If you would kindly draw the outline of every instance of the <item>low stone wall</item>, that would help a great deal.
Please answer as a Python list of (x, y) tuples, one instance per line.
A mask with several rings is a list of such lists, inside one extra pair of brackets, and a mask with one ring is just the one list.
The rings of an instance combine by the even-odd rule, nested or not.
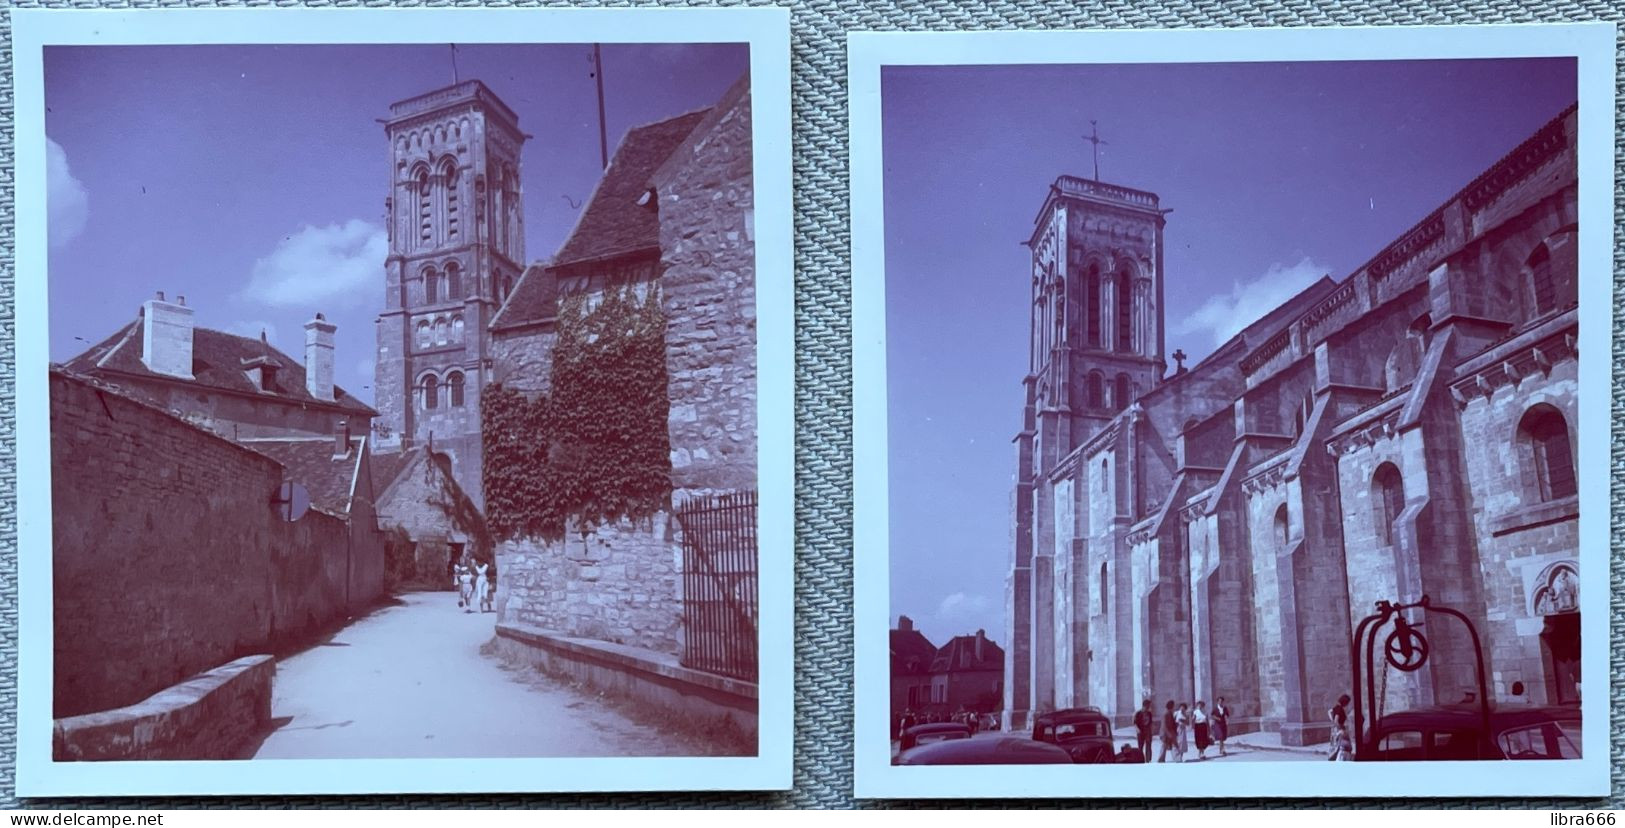
[(500, 542), (496, 548), (498, 621), (557, 631), (561, 634), (675, 654), (681, 652), (680, 547), (673, 537), (670, 514), (662, 511), (646, 521), (623, 520), (595, 528), (585, 537), (571, 530), (562, 541), (522, 539)]
[(269, 654), (240, 658), (161, 691), (143, 701), (127, 707), (55, 720), (53, 738), (54, 761), (163, 760), (210, 760), (243, 758), (243, 751), (269, 723), (275, 662)]
[(681, 666), (675, 656), (634, 647), (571, 637), (526, 624), (498, 622), (493, 642), (495, 654), (509, 663), (531, 667), (558, 678), (574, 681), (604, 693), (640, 702), (691, 722), (738, 734), (740, 742), (754, 746), (757, 739), (758, 685)]

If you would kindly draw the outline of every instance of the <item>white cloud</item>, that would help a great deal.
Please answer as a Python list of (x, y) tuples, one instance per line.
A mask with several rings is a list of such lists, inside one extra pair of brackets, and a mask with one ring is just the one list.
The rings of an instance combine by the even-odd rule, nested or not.
[(59, 247), (76, 239), (84, 229), (88, 216), (88, 196), (83, 184), (73, 176), (65, 151), (56, 141), (47, 138), (47, 174), (48, 242), (51, 247)]
[(252, 338), (258, 338), (263, 332), (268, 340), (273, 344), (278, 341), (278, 334), (275, 324), (262, 320), (237, 320), (227, 326), (227, 331), (240, 336)]
[(1230, 291), (1213, 296), (1174, 326), (1174, 333), (1182, 335), (1205, 333), (1211, 335), (1214, 346), (1219, 345), (1326, 274), (1329, 270), (1306, 256), (1296, 264), (1288, 266), (1276, 263), (1263, 274), (1251, 281), (1234, 283)]
[(388, 242), (384, 228), (358, 219), (321, 227), (307, 226), (282, 240), (270, 254), (255, 263), (249, 283), (239, 295), (240, 299), (273, 307), (297, 308), (312, 313), (331, 306), (359, 306), (373, 296), (381, 286)]
[(945, 623), (972, 618), (987, 612), (992, 608), (992, 601), (983, 595), (969, 595), (964, 592), (956, 592), (944, 598), (938, 607), (937, 618)]

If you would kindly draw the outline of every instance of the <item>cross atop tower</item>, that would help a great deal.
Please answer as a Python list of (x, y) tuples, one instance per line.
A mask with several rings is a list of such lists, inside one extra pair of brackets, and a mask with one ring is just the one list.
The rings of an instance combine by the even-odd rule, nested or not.
[(1093, 180), (1100, 181), (1098, 155), (1099, 147), (1108, 143), (1100, 138), (1098, 134), (1097, 122), (1091, 119), (1091, 134), (1083, 136), (1084, 140), (1092, 144), (1094, 173)]

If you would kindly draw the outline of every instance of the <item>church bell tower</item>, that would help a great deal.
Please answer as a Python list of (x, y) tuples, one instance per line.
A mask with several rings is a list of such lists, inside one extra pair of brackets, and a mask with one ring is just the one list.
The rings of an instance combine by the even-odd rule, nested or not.
[(467, 494), (483, 508), (481, 487), (480, 392), (492, 368), (487, 326), (518, 281), (524, 262), (523, 216), (519, 172), (524, 135), (514, 112), (480, 81), (470, 80), (394, 103), (384, 124), (389, 145), (390, 180), (387, 201), (389, 252), (385, 265), (384, 308), (377, 321), (376, 400), (380, 415), (374, 450), (382, 454), (430, 444), (451, 459), (454, 477)]
[[(1159, 384), (1164, 374), (1163, 233), (1165, 219), (1156, 194), (1100, 181), (1096, 179), (1061, 175), (1050, 186), (1026, 244), (1030, 253), (1030, 346), (1022, 429), (1015, 439), (1018, 466), (1013, 501), (1013, 549), (1006, 591), (1009, 650), (1006, 664), (1005, 707), (1008, 727), (1027, 726), (1031, 712), (1074, 704), (1090, 669), (1112, 669), (1090, 661), (1087, 636), (1056, 611), (1055, 595), (1058, 579), (1071, 583), (1087, 555), (1087, 544), (1054, 523), (1084, 497), (1071, 482), (1050, 483), (1051, 475), (1072, 452), (1107, 427), (1142, 394)], [(1064, 550), (1056, 539), (1073, 539)]]

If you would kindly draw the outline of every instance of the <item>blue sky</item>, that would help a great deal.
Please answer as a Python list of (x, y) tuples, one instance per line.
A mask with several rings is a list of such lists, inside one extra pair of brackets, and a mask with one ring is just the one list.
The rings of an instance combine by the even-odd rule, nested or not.
[(887, 67), (882, 75), (889, 406), (892, 615), (907, 613), (935, 644), (982, 627), (1005, 644), (1004, 588), (1011, 548), (1010, 500), (1027, 357), (1028, 237), (1050, 183), (1060, 174), (1091, 176), (1090, 120), (1099, 121), (1101, 180), (1158, 193), (1169, 213), (1165, 233), (1167, 351), (1182, 348), (1193, 360), (1324, 273), (1342, 279), (1576, 99), (1575, 63), (1567, 59), (1538, 60), (945, 67)]
[[(371, 402), (376, 315), (383, 302), (384, 208), (390, 173), (381, 119), (391, 103), (452, 83), (451, 49), (444, 45), (407, 46), (49, 47), (45, 59), (49, 184), (50, 354), (54, 361), (69, 358), (133, 319), (141, 303), (157, 291), (185, 295), (199, 325), (255, 336), (263, 329), (290, 356), (303, 358), (303, 323), (320, 311), (337, 324), (337, 382)], [(589, 44), (458, 46), (459, 78), (484, 80), (519, 116), (521, 128), (531, 134), (522, 159), (527, 258), (544, 259), (560, 246), (601, 173), (596, 91)], [(710, 105), (748, 69), (748, 45), (658, 44), (602, 47), (610, 151), (628, 128)]]

